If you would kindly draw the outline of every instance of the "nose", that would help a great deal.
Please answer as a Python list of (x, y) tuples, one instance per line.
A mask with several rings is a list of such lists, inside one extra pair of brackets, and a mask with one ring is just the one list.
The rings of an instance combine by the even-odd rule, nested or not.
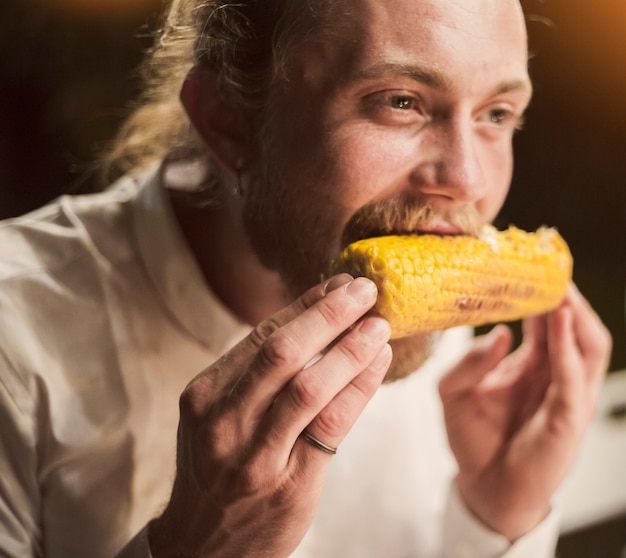
[(424, 157), (418, 157), (421, 161), (414, 173), (415, 182), (422, 196), (435, 197), (440, 204), (450, 205), (474, 203), (485, 197), (487, 190), (486, 178), (482, 164), (480, 140), (469, 122), (459, 118), (432, 125), (429, 135), (421, 144)]

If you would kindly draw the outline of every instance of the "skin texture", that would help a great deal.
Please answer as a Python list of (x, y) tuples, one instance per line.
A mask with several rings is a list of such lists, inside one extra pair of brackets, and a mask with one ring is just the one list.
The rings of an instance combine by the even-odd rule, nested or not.
[(386, 342), (390, 334), (389, 324), (378, 316), (364, 319), (318, 361), (305, 369), (305, 365), (374, 304), (377, 290), (370, 281), (342, 275), (311, 289), (291, 305), (258, 325), (250, 336), (196, 378), (182, 395), (177, 470), (172, 497), (163, 515), (151, 524), (150, 540), (153, 556), (287, 556), (293, 551), (309, 526), (318, 503), (325, 472), (331, 456), (316, 449), (299, 436), (304, 429), (331, 446), (337, 447), (381, 382), (391, 359), (391, 349)]
[[(531, 97), (523, 16), (516, 0), (399, 0), (392, 2), (352, 0), (341, 32), (318, 41), (315, 33), (289, 55), (285, 79), (273, 87), (260, 146), (237, 109), (216, 97), (219, 79), (208, 70), (192, 71), (180, 98), (213, 157), (233, 183), (240, 172), (244, 195), (209, 211), (174, 206), (181, 226), (213, 291), (241, 318), (256, 326), (251, 335), (196, 377), (182, 394), (177, 473), (171, 500), (149, 529), (153, 556), (287, 556), (298, 544), (314, 517), (330, 456), (314, 448), (299, 435), (305, 429), (328, 445), (338, 447), (389, 370), (392, 355), (387, 321), (367, 314), (376, 299), (373, 283), (343, 275), (316, 286), (331, 259), (350, 237), (379, 232), (382, 225), (397, 232), (424, 230), (449, 234), (494, 219), (507, 193), (512, 171), (512, 134)], [(441, 391), (450, 443), (459, 463), (458, 486), (469, 509), (488, 526), (513, 540), (535, 527), (547, 513), (551, 496), (570, 465), (592, 413), (594, 398), (608, 361), (610, 337), (591, 309), (573, 287), (561, 306), (549, 315), (527, 320), (523, 347), (509, 355), (510, 333), (504, 327), (477, 341), (468, 355), (442, 382)], [(394, 345), (393, 375), (415, 368), (425, 357), (431, 338), (405, 339)]]
[(524, 341), (519, 349), (507, 356), (511, 340), (510, 330), (499, 325), (486, 336), (477, 339), (472, 350), (441, 382), (440, 387), (449, 439), (460, 468), (458, 480), (460, 491), (471, 509), (490, 527), (514, 540), (540, 522), (549, 510), (549, 495), (554, 493), (571, 466), (582, 438), (593, 415), (599, 388), (608, 364), (609, 334), (577, 289), (572, 284), (561, 306), (551, 314), (525, 319), (524, 324)]
[[(477, 221), (492, 221), (507, 194), (512, 171), (511, 136), (530, 98), (531, 88), (526, 67), (527, 54), (524, 27), (516, 3), (407, 1), (391, 6), (381, 2), (359, 1), (352, 12), (353, 23), (331, 42), (309, 41), (294, 53), (287, 80), (274, 90), (266, 128), (270, 141), (262, 147), (261, 160), (266, 169), (247, 200), (245, 219), (256, 250), (265, 264), (278, 269), (296, 294), (316, 280), (343, 244), (344, 234), (355, 215), (376, 204), (406, 203), (429, 203), (440, 216), (426, 225), (414, 224), (412, 228), (454, 233), (451, 214), (473, 210)], [(398, 222), (396, 228), (405, 229), (405, 223)]]

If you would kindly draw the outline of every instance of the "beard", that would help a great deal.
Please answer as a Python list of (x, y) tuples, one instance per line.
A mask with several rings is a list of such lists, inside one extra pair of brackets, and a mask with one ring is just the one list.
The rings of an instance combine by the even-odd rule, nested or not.
[[(442, 221), (453, 224), (466, 234), (476, 234), (484, 223), (473, 206), (466, 205), (444, 213), (424, 199), (399, 195), (367, 204), (354, 213), (343, 228), (344, 212), (333, 196), (335, 189), (324, 187), (324, 173), (320, 172), (313, 178), (311, 173), (302, 172), (302, 179), (295, 183), (285, 179), (280, 159), (272, 156), (272, 142), (266, 140), (262, 168), (250, 180), (244, 193), (243, 219), (250, 241), (264, 267), (279, 273), (290, 299), (295, 299), (326, 276), (331, 262), (341, 249), (356, 240), (390, 234), (407, 234), (430, 229), (432, 225)], [(435, 350), (442, 332), (424, 332), (419, 334), (392, 340), (393, 359), (384, 382), (392, 382), (406, 377), (417, 370)]]
[(427, 231), (440, 222), (449, 223), (457, 228), (464, 234), (476, 236), (479, 232), (484, 223), (475, 208), (469, 204), (456, 207), (454, 210), (444, 211), (437, 208), (427, 199), (411, 198), (396, 197), (378, 201), (364, 206), (353, 215), (347, 224), (342, 235), (342, 241), (343, 247), (358, 240), (393, 234), (393, 235), (414, 234), (421, 231)]
[(393, 359), (384, 379), (384, 383), (391, 383), (405, 378), (419, 370), (424, 363), (434, 352), (442, 336), (442, 332), (438, 331), (432, 332), (425, 332), (401, 338), (390, 340), (393, 351)]
[(336, 255), (340, 240), (336, 231), (340, 209), (327, 191), (318, 186), (325, 183), (323, 173), (314, 177), (304, 171), (297, 181), (287, 179), (283, 164), (284, 159), (275, 155), (272, 140), (268, 137), (262, 143), (263, 153), (260, 159), (263, 163), (250, 178), (244, 193), (243, 220), (249, 240), (261, 263), (267, 268), (278, 272), (291, 299), (296, 298), (309, 288), (318, 283), (327, 275), (331, 260)]

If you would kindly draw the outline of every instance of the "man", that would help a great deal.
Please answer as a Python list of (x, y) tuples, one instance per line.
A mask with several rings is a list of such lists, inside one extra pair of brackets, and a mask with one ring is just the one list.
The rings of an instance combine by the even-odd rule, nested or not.
[[(517, 0), (367, 0), (303, 2), (223, 2), (175, 0), (153, 60), (158, 65), (145, 104), (130, 121), (115, 157), (140, 156), (163, 165), (142, 165), (104, 194), (59, 201), (27, 217), (3, 225), (0, 235), (4, 262), (0, 271), (2, 457), (0, 549), (8, 556), (303, 556), (550, 556), (559, 524), (552, 498), (572, 462), (591, 415), (610, 351), (609, 334), (573, 285), (558, 310), (526, 320), (523, 347), (509, 355), (510, 333), (503, 325), (471, 343), (464, 329), (389, 341), (389, 324), (369, 313), (377, 293), (371, 281), (342, 275), (319, 282), (333, 256), (353, 238), (386, 232), (468, 233), (495, 217), (506, 195), (512, 171), (511, 139), (531, 96), (523, 16)], [(188, 128), (173, 92), (177, 89), (194, 131)], [(419, 373), (381, 387), (382, 380), (404, 377), (419, 367)]]

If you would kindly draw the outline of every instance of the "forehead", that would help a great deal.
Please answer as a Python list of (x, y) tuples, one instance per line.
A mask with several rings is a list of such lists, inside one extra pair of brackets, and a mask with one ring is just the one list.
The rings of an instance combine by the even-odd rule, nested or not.
[(518, 0), (392, 0), (332, 0), (317, 29), (294, 55), (296, 73), (313, 84), (319, 80), (346, 81), (365, 76), (381, 68), (402, 66), (424, 68), (429, 75), (439, 76), (450, 86), (469, 86), (471, 81), (477, 84), (500, 79), (512, 81), (527, 79), (527, 41), (523, 15)]

